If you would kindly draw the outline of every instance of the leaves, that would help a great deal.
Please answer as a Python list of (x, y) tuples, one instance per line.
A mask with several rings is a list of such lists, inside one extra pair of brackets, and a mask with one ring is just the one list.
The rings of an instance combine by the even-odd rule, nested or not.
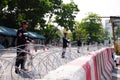
[(67, 28), (65, 29), (69, 30), (73, 31), (73, 27), (75, 23), (74, 18), (75, 20), (75, 14), (79, 11), (77, 7), (77, 5), (76, 5), (72, 2), (68, 4), (62, 4), (61, 8), (59, 13), (57, 13), (56, 20), (56, 21), (58, 24), (59, 25), (62, 27)]
[(100, 42), (104, 39), (102, 38), (103, 36), (103, 30), (101, 20), (99, 16), (99, 15), (93, 13), (89, 13), (87, 17), (83, 19), (81, 23), (80, 24), (80, 28), (81, 30), (82, 28), (81, 33), (83, 29), (84, 33), (83, 31), (84, 37), (87, 41), (92, 42)]
[(59, 36), (55, 28), (51, 23), (57, 23), (58, 26), (66, 28), (67, 30), (74, 31), (75, 27), (75, 22), (74, 20), (78, 11), (79, 11), (77, 5), (73, 2), (67, 4), (63, 4), (63, 1), (61, 0), (4, 0), (0, 1), (0, 25), (2, 25), (8, 27), (14, 28), (18, 28), (18, 25), (19, 27), (22, 20), (27, 20), (29, 23), (29, 29), (30, 31), (34, 31), (35, 28), (38, 23), (40, 24), (40, 28), (38, 32), (42, 34), (47, 38), (48, 43), (50, 40), (58, 38)]

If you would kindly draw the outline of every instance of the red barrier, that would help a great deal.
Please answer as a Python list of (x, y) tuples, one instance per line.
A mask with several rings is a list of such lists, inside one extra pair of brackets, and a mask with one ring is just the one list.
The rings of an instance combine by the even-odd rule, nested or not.
[(99, 80), (98, 75), (99, 74), (97, 70), (97, 61), (96, 56), (93, 55), (92, 59), (93, 59), (94, 64), (94, 68), (95, 80)]
[[(110, 73), (111, 71), (112, 73), (112, 66), (109, 61), (109, 55), (108, 57), (109, 54), (107, 50), (107, 47), (104, 52), (104, 54), (107, 56), (103, 58), (107, 59), (106, 60), (106, 66)], [(111, 55), (111, 57), (112, 57), (112, 56)]]
[(99, 80), (102, 80), (101, 67), (100, 56), (98, 52), (96, 56), (97, 60), (97, 68), (98, 72)]
[(89, 62), (88, 62), (84, 65), (83, 66), (83, 67), (86, 73), (86, 80), (91, 80), (91, 68)]
[(110, 75), (111, 77), (111, 74), (109, 70), (108, 69), (107, 64), (107, 60), (106, 62), (107, 58), (105, 51), (104, 50), (101, 54), (101, 63), (102, 67), (101, 65), (103, 76), (104, 76), (104, 80), (111, 80)]
[(116, 65), (114, 65), (113, 54), (113, 48), (107, 48), (108, 58), (109, 61), (112, 67)]
[(113, 49), (111, 48), (106, 48), (102, 49), (99, 51), (97, 51), (91, 54), (95, 55), (93, 57), (94, 64), (95, 78), (97, 80), (111, 80), (112, 78), (112, 71), (114, 66), (114, 62), (112, 57)]

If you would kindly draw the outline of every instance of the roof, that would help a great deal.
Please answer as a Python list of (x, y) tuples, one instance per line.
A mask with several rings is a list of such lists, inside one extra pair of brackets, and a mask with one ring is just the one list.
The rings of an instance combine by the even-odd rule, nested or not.
[(41, 38), (39, 39), (45, 39), (45, 37), (43, 37), (43, 36), (38, 34), (35, 32), (28, 32), (29, 36), (29, 37), (37, 39)]
[[(0, 34), (8, 36), (12, 36), (16, 37), (17, 31), (16, 29), (8, 28), (4, 26), (0, 26)], [(45, 39), (45, 37), (35, 32), (32, 32), (28, 31), (29, 37), (35, 39)]]
[(16, 36), (16, 33), (13, 29), (5, 27), (6, 26), (0, 26), (0, 34), (1, 34), (9, 36)]

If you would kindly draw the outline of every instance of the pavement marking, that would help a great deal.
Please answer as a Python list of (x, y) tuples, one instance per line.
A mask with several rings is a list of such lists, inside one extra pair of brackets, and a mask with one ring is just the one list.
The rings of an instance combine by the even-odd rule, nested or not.
[(120, 78), (120, 74), (112, 73), (112, 76), (115, 77)]
[(114, 67), (115, 69), (119, 69), (120, 71), (120, 67), (118, 66), (119, 67)]
[(116, 78), (117, 80), (120, 79), (120, 74), (119, 73), (120, 69), (119, 65), (118, 67), (114, 67), (114, 69), (118, 70), (114, 72), (114, 70), (112, 74), (113, 79)]

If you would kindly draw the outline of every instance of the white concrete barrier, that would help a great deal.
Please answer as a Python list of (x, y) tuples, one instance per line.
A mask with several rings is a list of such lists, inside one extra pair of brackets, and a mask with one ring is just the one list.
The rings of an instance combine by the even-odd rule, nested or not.
[(111, 48), (103, 48), (103, 49), (93, 52), (92, 53), (81, 57), (73, 61), (69, 62), (69, 63), (62, 66), (55, 70), (48, 73), (43, 79), (44, 80), (111, 80), (112, 76), (112, 70), (114, 66), (113, 59), (112, 60), (112, 55), (113, 49)]
[(50, 72), (49, 74), (44, 77), (44, 79), (49, 80), (92, 80), (91, 77), (90, 73), (91, 75), (91, 68), (89, 62), (88, 64), (89, 59), (90, 61), (92, 56), (91, 55), (87, 55), (85, 56), (84, 56), (73, 61), (67, 64), (62, 66), (55, 70)]

